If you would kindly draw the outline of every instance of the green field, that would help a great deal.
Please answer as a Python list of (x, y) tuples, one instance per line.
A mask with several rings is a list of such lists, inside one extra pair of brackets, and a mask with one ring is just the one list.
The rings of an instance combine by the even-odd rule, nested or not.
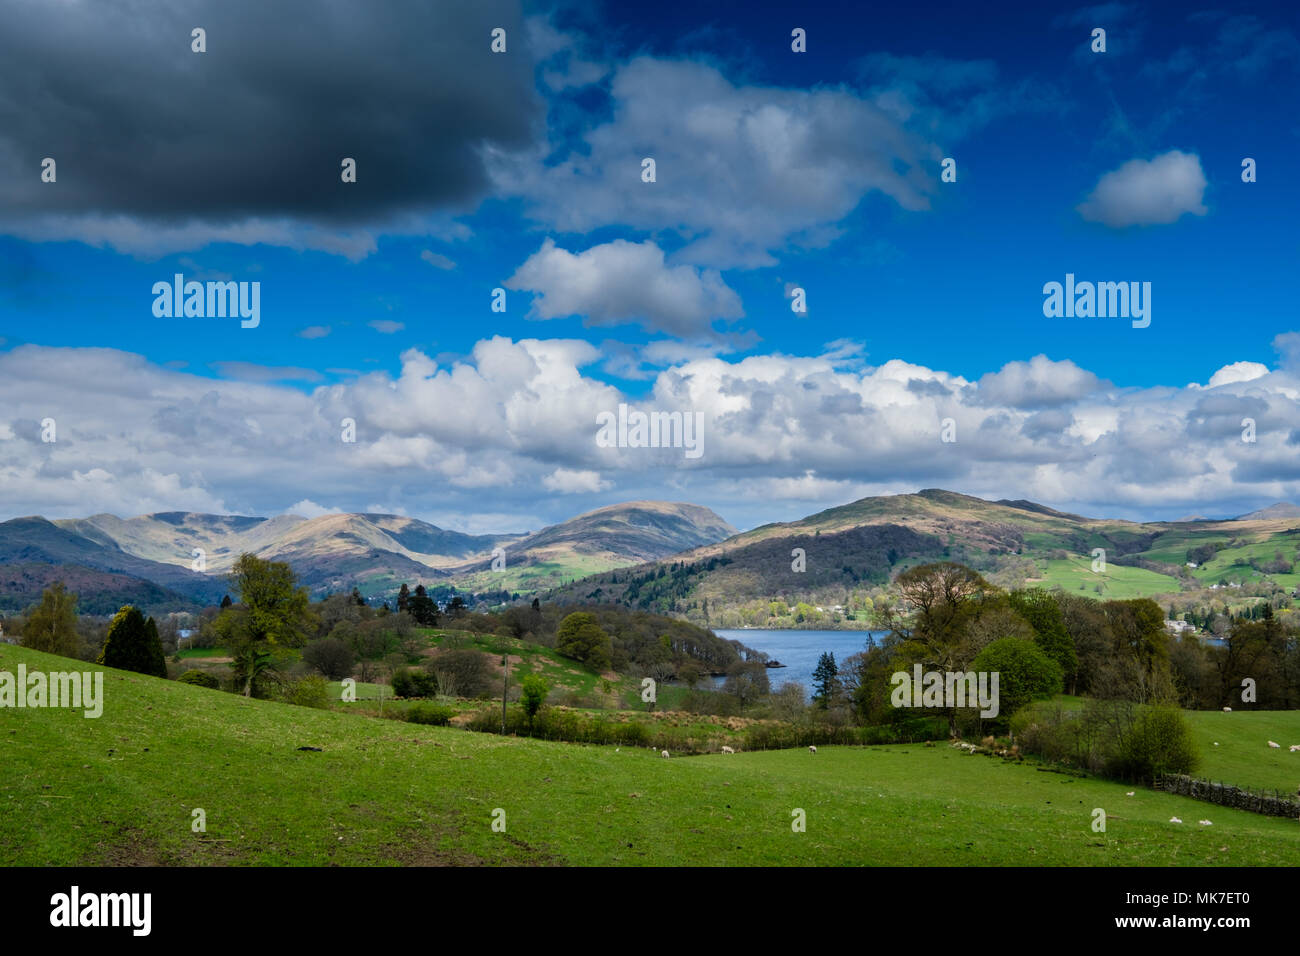
[[(1234, 710), (1231, 714), (1218, 711), (1187, 711), (1204, 762), (1195, 776), (1259, 790), (1276, 790), (1293, 795), (1300, 789), (1300, 752), (1292, 753), (1286, 748), (1300, 742), (1300, 711), (1257, 711)], [(1280, 748), (1274, 749), (1267, 746), (1269, 739), (1279, 744)]]
[[(105, 669), (105, 709), (99, 720), (66, 710), (0, 710), (0, 863), (7, 865), (140, 864), (696, 864), (1295, 865), (1300, 862), (1300, 825), (1140, 789), (1130, 798), (1122, 785), (1048, 772), (983, 756), (966, 756), (944, 745), (798, 750), (663, 760), (653, 753), (481, 735), (259, 701)], [(92, 669), (87, 665), (11, 646), (0, 646), (0, 669)], [(1090, 828), (1094, 807), (1107, 810), (1109, 830), (1101, 835)], [(193, 809), (206, 811), (206, 833), (191, 832)], [(791, 832), (792, 811), (806, 812), (806, 833)], [(505, 833), (490, 827), (496, 808), (505, 811)]]
[(1046, 567), (1042, 578), (1028, 583), (1045, 588), (1059, 586), (1068, 593), (1081, 593), (1088, 597), (1101, 600), (1123, 600), (1167, 593), (1177, 593), (1180, 589), (1179, 582), (1173, 577), (1141, 568), (1119, 565), (1108, 561), (1105, 572), (1092, 572), (1092, 558), (1072, 558), (1062, 560), (1054, 559), (1043, 562)]

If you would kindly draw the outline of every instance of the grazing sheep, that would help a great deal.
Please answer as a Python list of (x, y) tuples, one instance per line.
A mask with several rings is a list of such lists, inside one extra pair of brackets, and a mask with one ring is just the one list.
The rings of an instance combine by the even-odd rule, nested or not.
[(1208, 826), (1213, 825), (1211, 821), (1207, 819), (1199, 820), (1199, 824), (1204, 826)]
[(1277, 743), (1271, 740), (1267, 742), (1268, 746), (1275, 749), (1281, 746)]
[(1219, 744), (1217, 741), (1212, 744), (1215, 746), (1219, 746)]
[(1300, 745), (1292, 745), (1288, 748), (1290, 752), (1300, 752)]
[(724, 754), (733, 754), (735, 753), (734, 749), (729, 746), (723, 746), (720, 751)]
[(1126, 797), (1127, 796), (1131, 797), (1135, 795), (1135, 792), (1131, 791), (1126, 793)]
[(816, 746), (810, 745), (809, 749), (811, 754), (816, 754), (817, 750)]
[(669, 758), (670, 754), (667, 750), (662, 750), (661, 753), (661, 757), (664, 758)]
[(1223, 707), (1223, 712), (1225, 713), (1229, 713), (1233, 712), (1231, 707), (1225, 707), (1227, 706)]
[(1182, 822), (1180, 818), (1175, 816), (1170, 818), (1169, 822), (1174, 823), (1181, 824)]

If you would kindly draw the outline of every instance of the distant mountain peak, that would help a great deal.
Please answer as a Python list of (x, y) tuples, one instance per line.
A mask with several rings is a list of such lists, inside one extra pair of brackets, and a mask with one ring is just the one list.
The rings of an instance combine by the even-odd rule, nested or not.
[(1268, 520), (1277, 519), (1300, 518), (1300, 506), (1287, 502), (1278, 502), (1272, 505), (1262, 509), (1242, 515), (1235, 519), (1240, 521), (1251, 520)]

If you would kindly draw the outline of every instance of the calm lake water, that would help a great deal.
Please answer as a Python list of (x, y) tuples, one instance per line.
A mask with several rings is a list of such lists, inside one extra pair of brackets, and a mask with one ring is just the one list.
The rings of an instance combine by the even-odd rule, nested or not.
[[(868, 634), (882, 636), (887, 632), (795, 630), (724, 629), (713, 629), (722, 638), (738, 640), (749, 647), (767, 653), (771, 659), (781, 661), (787, 667), (769, 669), (768, 676), (774, 692), (785, 682), (802, 683), (810, 695), (813, 688), (812, 674), (822, 653), (829, 652), (834, 655), (837, 665), (841, 665), (846, 658), (863, 650)], [(720, 685), (724, 680), (717, 677), (716, 682)]]

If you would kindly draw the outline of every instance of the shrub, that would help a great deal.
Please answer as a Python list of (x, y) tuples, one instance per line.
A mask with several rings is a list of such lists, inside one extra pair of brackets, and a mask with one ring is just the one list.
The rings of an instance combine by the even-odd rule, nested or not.
[(410, 671), (404, 667), (395, 669), (390, 680), (395, 697), (405, 698), (417, 696), (414, 682)]
[(446, 726), (457, 711), (453, 708), (430, 702), (413, 705), (405, 710), (405, 719), (409, 722), (425, 725)]
[(322, 676), (312, 675), (300, 679), (290, 684), (286, 691), (285, 698), (287, 702), (294, 705), (322, 709), (328, 709), (329, 703), (328, 684)]
[(178, 682), (213, 689), (219, 689), (220, 684), (216, 677), (204, 671), (197, 669), (191, 669), (182, 674), (178, 679)]
[(355, 661), (353, 650), (344, 640), (333, 637), (326, 637), (308, 644), (302, 651), (302, 660), (331, 680), (340, 680), (351, 675)]
[(391, 681), (394, 693), (397, 697), (408, 698), (423, 698), (436, 696), (438, 692), (438, 683), (434, 675), (421, 670), (413, 670), (403, 667), (399, 667), (394, 670)]
[(546, 697), (548, 689), (548, 684), (540, 675), (530, 674), (523, 677), (521, 684), (521, 703), (531, 723), (538, 713)]
[(482, 652), (471, 649), (442, 651), (428, 666), (428, 673), (436, 683), (436, 691), (446, 696), (478, 697), (487, 695), (496, 683), (488, 657)]
[(1144, 709), (1129, 729), (1120, 739), (1116, 754), (1108, 771), (1111, 775), (1135, 781), (1149, 782), (1162, 773), (1191, 773), (1199, 763), (1199, 756), (1194, 743), (1190, 727), (1179, 710), (1172, 707), (1161, 706)]

